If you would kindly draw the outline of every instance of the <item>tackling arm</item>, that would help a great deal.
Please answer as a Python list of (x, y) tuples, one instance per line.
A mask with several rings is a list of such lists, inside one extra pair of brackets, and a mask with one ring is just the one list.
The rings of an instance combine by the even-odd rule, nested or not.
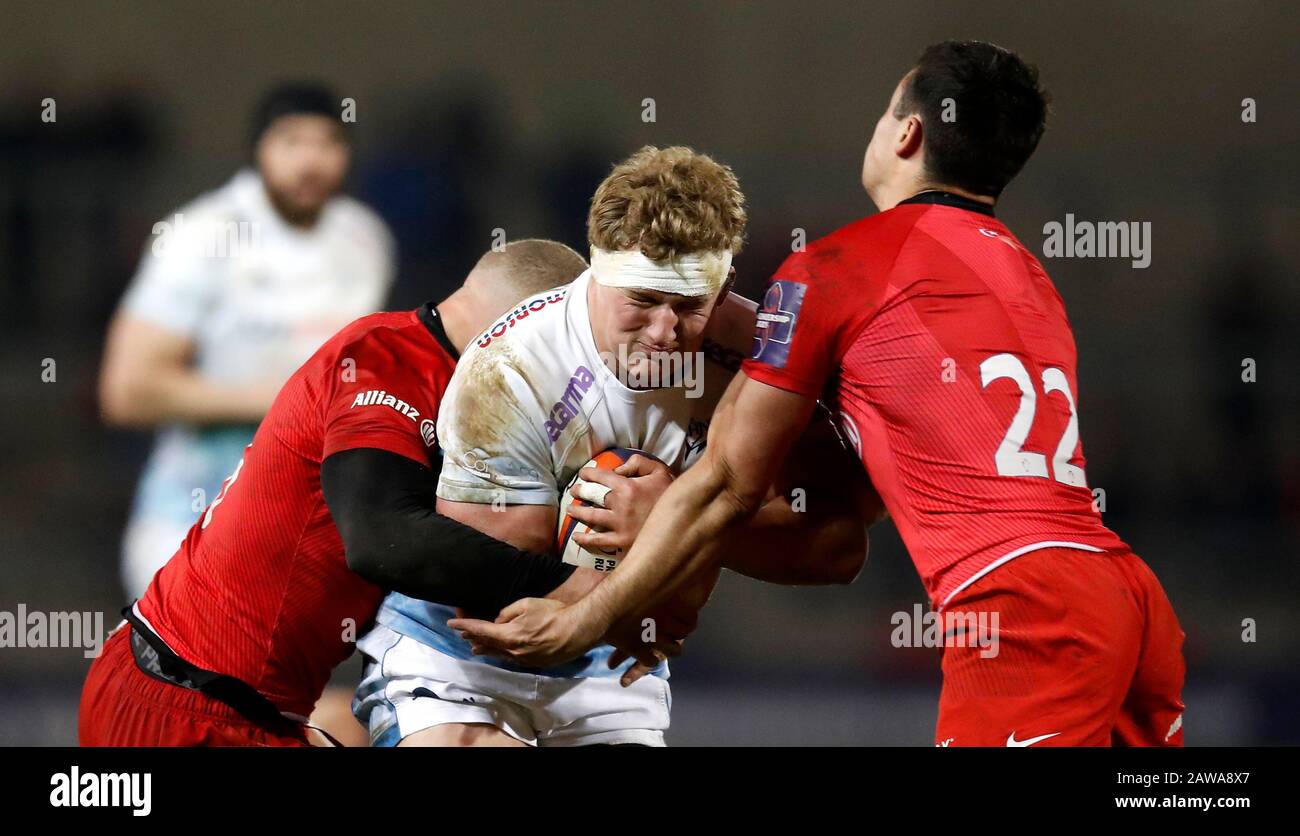
[(670, 578), (693, 575), (721, 556), (709, 545), (757, 513), (787, 454), (807, 424), (814, 407), (814, 400), (760, 383), (741, 373), (731, 384), (712, 421), (706, 451), (699, 462), (671, 485), (655, 506), (637, 542), (609, 579), (574, 607), (582, 622), (605, 629), (617, 618), (643, 607)]
[[(533, 552), (545, 553), (548, 561), (552, 561), (565, 568), (563, 583), (551, 586), (543, 592), (533, 594), (569, 603), (583, 596), (604, 578), (604, 573), (559, 562), (560, 558), (551, 554), (554, 545), (557, 513), (556, 507), (548, 505), (489, 505), (440, 499), (436, 502), (438, 513), (452, 520), (461, 522), (490, 537)], [(506, 599), (501, 606), (517, 599)]]
[(814, 400), (754, 381), (742, 373), (733, 380), (712, 421), (707, 448), (700, 461), (674, 482), (655, 506), (633, 548), (609, 577), (589, 594), (569, 607), (520, 601), (503, 611), (500, 624), (458, 618), (450, 624), (478, 643), (526, 665), (549, 666), (571, 659), (598, 643), (615, 622), (642, 611), (676, 578), (696, 577), (722, 557), (712, 543), (758, 512), (787, 454), (807, 424), (814, 407)]
[(856, 458), (843, 447), (828, 417), (817, 414), (792, 448), (782, 468), (771, 497), (748, 523), (714, 545), (722, 554), (722, 565), (733, 571), (761, 581), (789, 585), (842, 584), (852, 583), (865, 563), (868, 550), (867, 527), (880, 518), (880, 502)]
[[(378, 449), (360, 448), (338, 452), (326, 458), (321, 467), (322, 494), (343, 540), (348, 567), (376, 585), (415, 597), (457, 606), (474, 613), (494, 615), (501, 608), (520, 597), (545, 595), (566, 583), (575, 568), (565, 564), (545, 546), (530, 553), (436, 512), (434, 491), (437, 479), (429, 469), (401, 455)], [(531, 538), (512, 537), (517, 544), (536, 543)]]

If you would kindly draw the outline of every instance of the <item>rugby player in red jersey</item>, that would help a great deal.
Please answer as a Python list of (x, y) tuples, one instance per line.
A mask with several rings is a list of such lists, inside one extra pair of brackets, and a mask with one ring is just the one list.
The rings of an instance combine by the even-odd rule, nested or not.
[(945, 647), (936, 743), (943, 745), (1182, 745), (1183, 633), (1154, 573), (1101, 521), (1087, 485), (1079, 433), (1075, 343), (1062, 301), (1038, 260), (994, 215), (996, 199), (1034, 151), (1046, 125), (1047, 102), (1034, 68), (1009, 51), (978, 41), (931, 45), (897, 86), (866, 151), (861, 182), (881, 213), (842, 228), (788, 258), (775, 274), (761, 308), (752, 354), (716, 412), (703, 459), (670, 486), (652, 511), (632, 549), (609, 578), (576, 604), (526, 600), (505, 609), (495, 624), (471, 619), (451, 621), (476, 644), (524, 664), (555, 664), (585, 650), (610, 628), (708, 563), (714, 550), (704, 548), (753, 514), (819, 396), (828, 398), (894, 519), (936, 610), (999, 614), (998, 653), (959, 641)]
[(370, 622), (386, 588), (453, 603), (471, 612), (493, 612), (521, 595), (545, 595), (559, 587), (574, 571), (553, 555), (536, 555), (517, 550), (435, 512), (438, 463), (436, 414), (460, 349), (522, 298), (570, 281), (587, 267), (580, 255), (556, 242), (528, 240), (485, 254), (457, 291), (439, 305), (360, 318), (333, 337), (287, 381), (236, 468), (171, 560), (157, 573), (144, 596), (124, 612), (130, 625), (115, 630), (89, 671), (80, 702), (80, 740), (83, 745), (309, 745), (305, 723), (333, 668), (352, 652), (354, 637)]

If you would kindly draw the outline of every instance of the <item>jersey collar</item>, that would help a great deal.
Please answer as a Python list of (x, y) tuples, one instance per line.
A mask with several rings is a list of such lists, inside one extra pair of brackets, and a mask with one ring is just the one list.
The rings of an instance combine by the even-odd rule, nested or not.
[(980, 213), (995, 218), (994, 208), (990, 205), (948, 192), (939, 190), (930, 190), (919, 193), (899, 202), (898, 205), (911, 204), (938, 204)]
[(437, 342), (453, 359), (460, 360), (460, 350), (450, 340), (445, 330), (442, 319), (438, 315), (434, 302), (427, 302), (417, 310), (417, 315), (422, 323)]

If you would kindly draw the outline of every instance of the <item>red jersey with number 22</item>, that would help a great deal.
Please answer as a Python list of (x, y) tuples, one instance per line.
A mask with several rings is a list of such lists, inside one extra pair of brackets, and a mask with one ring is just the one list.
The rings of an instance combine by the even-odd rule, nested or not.
[(1062, 301), (1038, 260), (993, 215), (955, 205), (909, 202), (845, 227), (790, 256), (773, 276), (762, 305), (751, 358), (743, 366), (748, 377), (782, 389), (824, 399), (838, 410), (842, 430), (857, 451), (900, 532), (935, 607), (999, 565), (1037, 548), (1064, 547), (1101, 551), (1128, 547), (1102, 523), (1087, 482), (1079, 434), (1075, 344)]
[(175, 653), (199, 667), (240, 678), (289, 713), (308, 715), (334, 667), (353, 652), (355, 637), (374, 616), (384, 592), (348, 569), (342, 541), (321, 495), (320, 462), (336, 452), (356, 448), (380, 449), (405, 456), (437, 471), (436, 426), (438, 405), (454, 370), (454, 354), (431, 305), (414, 311), (376, 314), (359, 319), (330, 339), (283, 387), (236, 470), (190, 532), (175, 556), (157, 573), (137, 609)]

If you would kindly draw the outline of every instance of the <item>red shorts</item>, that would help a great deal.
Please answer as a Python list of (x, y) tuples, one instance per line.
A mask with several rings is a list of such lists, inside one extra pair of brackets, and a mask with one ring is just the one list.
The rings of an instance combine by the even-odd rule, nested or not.
[(81, 746), (253, 746), (300, 747), (309, 745), (305, 736), (297, 738), (274, 734), (247, 720), (232, 708), (204, 694), (152, 678), (138, 669), (130, 648), (128, 626), (116, 630), (105, 643), (101, 654), (91, 665), (81, 696), (79, 716), (79, 737)]
[(1182, 746), (1182, 690), (1185, 668), (1181, 650), (1184, 636), (1168, 599), (1151, 570), (1136, 555), (1126, 552), (1096, 553), (1073, 549), (1051, 548), (1028, 553), (996, 569), (953, 597), (942, 610), (943, 624), (960, 630), (972, 624), (996, 625), (997, 642), (981, 648), (971, 641), (949, 640), (942, 650), (943, 682), (936, 733), (938, 746)]

